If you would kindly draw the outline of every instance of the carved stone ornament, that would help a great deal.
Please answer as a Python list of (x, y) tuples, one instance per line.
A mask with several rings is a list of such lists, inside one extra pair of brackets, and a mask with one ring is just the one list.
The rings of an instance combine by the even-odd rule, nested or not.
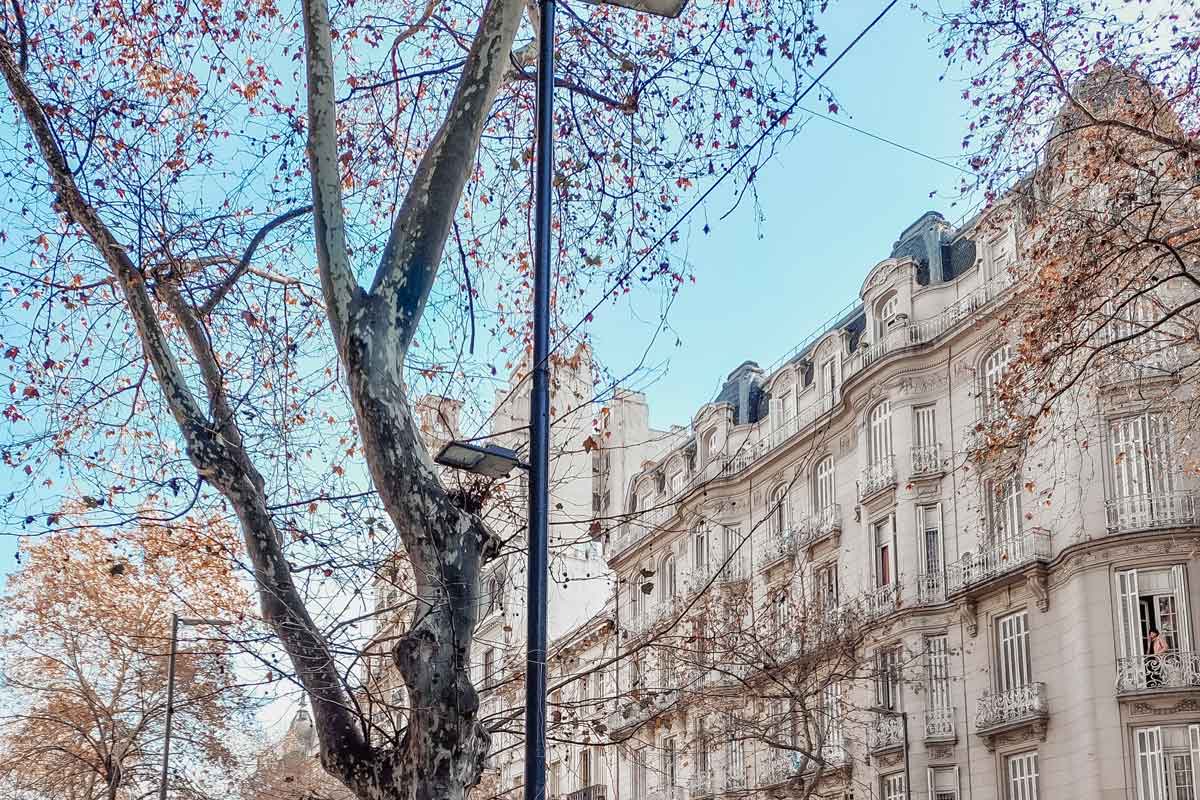
[(952, 746), (935, 746), (928, 748), (927, 752), (929, 760), (934, 762), (941, 761), (953, 761), (955, 757), (955, 748)]
[(893, 767), (899, 764), (903, 757), (903, 752), (893, 752), (878, 756), (877, 759), (881, 766), (887, 768)]
[(989, 753), (993, 752), (998, 747), (1005, 747), (1035, 740), (1042, 742), (1046, 742), (1047, 721), (1040, 719), (1014, 730), (985, 738), (985, 746)]
[(1135, 716), (1160, 715), (1165, 715), (1181, 713), (1194, 713), (1200, 710), (1200, 701), (1191, 698), (1178, 701), (1175, 705), (1162, 707), (1152, 705), (1148, 703), (1136, 703), (1131, 706), (1131, 714)]
[(965, 599), (959, 602), (958, 610), (960, 618), (965, 625), (968, 633), (970, 637), (975, 638), (978, 633), (978, 623), (977, 608), (975, 602), (969, 599)]
[(1026, 584), (1032, 594), (1034, 595), (1038, 609), (1044, 613), (1048, 611), (1050, 605), (1049, 594), (1048, 576), (1044, 570), (1037, 570), (1028, 574), (1026, 578)]

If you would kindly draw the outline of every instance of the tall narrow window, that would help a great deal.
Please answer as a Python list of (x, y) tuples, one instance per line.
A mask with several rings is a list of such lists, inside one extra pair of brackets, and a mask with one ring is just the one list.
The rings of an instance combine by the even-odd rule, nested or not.
[(1110, 524), (1119, 529), (1139, 528), (1175, 522), (1173, 489), (1175, 472), (1171, 449), (1171, 430), (1169, 420), (1164, 414), (1148, 413), (1109, 421), (1109, 429), (1113, 468)]
[(835, 401), (838, 386), (836, 356), (829, 358), (822, 362), (819, 372), (820, 378), (820, 392), (827, 406)]
[(891, 585), (895, 580), (896, 555), (895, 550), (895, 518), (894, 514), (873, 524), (872, 528), (874, 541), (874, 549), (875, 555), (874, 562), (876, 585), (880, 587)]
[(744, 740), (731, 738), (726, 741), (725, 753), (726, 757), (726, 785), (730, 788), (740, 788), (746, 786), (746, 769), (747, 763)]
[(698, 523), (692, 528), (691, 540), (692, 566), (695, 573), (699, 576), (703, 576), (707, 574), (709, 563), (709, 558), (707, 536), (707, 531), (703, 523)]
[(871, 465), (881, 465), (892, 456), (892, 430), (890, 401), (884, 400), (877, 403), (868, 415), (869, 458)]
[(1007, 791), (1007, 800), (1040, 800), (1038, 781), (1039, 776), (1038, 755), (1036, 751), (1031, 751), (1010, 756), (1005, 759)]
[(878, 304), (876, 312), (877, 322), (876, 334), (879, 340), (887, 333), (896, 317), (899, 312), (899, 299), (897, 295), (893, 293)]
[(905, 772), (898, 772), (887, 775), (881, 776), (882, 800), (907, 800), (906, 795)]
[(941, 467), (936, 425), (935, 405), (930, 404), (913, 408), (913, 435), (912, 472), (918, 474), (938, 471)]
[(1032, 680), (1029, 644), (1028, 614), (1025, 610), (1000, 618), (997, 622), (998, 661), (997, 666), (997, 691), (1004, 693), (1028, 685)]
[(1169, 686), (1175, 683), (1190, 685), (1192, 672), (1177, 667), (1183, 663), (1181, 653), (1191, 652), (1190, 612), (1184, 565), (1175, 565), (1168, 567), (1119, 571), (1116, 577), (1119, 613), (1118, 627), (1121, 656), (1118, 666), (1118, 690)]
[(819, 609), (832, 610), (838, 605), (838, 592), (837, 561), (833, 561), (813, 567), (814, 595)]
[(578, 769), (579, 775), (579, 788), (583, 789), (589, 786), (593, 785), (593, 776), (592, 753), (590, 748), (584, 745), (579, 755), (579, 765)]
[(959, 800), (959, 782), (958, 767), (943, 767), (929, 768), (927, 772), (930, 800)]
[(987, 528), (993, 542), (1011, 541), (1019, 537), (1023, 527), (1023, 520), (1021, 504), (1021, 475), (1015, 474), (1006, 478), (988, 479), (984, 483)]
[(925, 637), (925, 648), (928, 699), (927, 710), (946, 711), (952, 707), (949, 673), (949, 659), (948, 636), (942, 635)]
[(843, 739), (844, 735), (842, 724), (841, 685), (836, 682), (831, 682), (822, 687), (820, 708), (822, 743), (827, 751), (832, 748), (841, 748), (844, 743)]
[(725, 549), (724, 555), (727, 562), (726, 571), (726, 578), (736, 580), (746, 576), (743, 568), (744, 560), (741, 548), (742, 540), (740, 527), (724, 527)]
[(1137, 800), (1196, 800), (1200, 770), (1200, 725), (1157, 726), (1134, 729), (1135, 770), (1137, 789)]
[(634, 751), (631, 768), (632, 772), (632, 800), (647, 800), (648, 794), (648, 779), (645, 747)]
[(780, 485), (772, 492), (768, 509), (769, 517), (769, 529), (772, 536), (781, 537), (788, 528), (788, 506), (787, 485)]
[(714, 460), (719, 454), (719, 450), (717, 442), (718, 434), (717, 429), (712, 429), (707, 432), (704, 437), (704, 457), (706, 461)]
[(662, 762), (661, 768), (664, 785), (669, 789), (678, 785), (676, 746), (676, 742), (674, 737), (667, 737), (663, 739), (661, 748)]
[(1005, 370), (1011, 358), (1011, 348), (1007, 345), (1003, 345), (990, 352), (983, 362), (979, 393), (981, 408), (981, 415), (986, 418), (1000, 413), (999, 387)]
[(483, 685), (487, 687), (491, 686), (495, 677), (495, 648), (488, 648), (484, 651), (483, 660)]
[(669, 606), (678, 593), (678, 585), (676, 563), (674, 555), (668, 553), (660, 562), (658, 581), (660, 602), (665, 606)]
[(835, 502), (836, 495), (835, 490), (835, 464), (832, 456), (826, 456), (817, 463), (814, 469), (813, 488), (813, 510), (819, 517), (828, 513)]
[(1007, 229), (989, 238), (987, 245), (987, 257), (988, 277), (1002, 280), (1008, 276), (1012, 261), (1012, 237)]
[(942, 517), (940, 504), (918, 506), (918, 528), (921, 537), (920, 541), (922, 572), (927, 576), (940, 576), (942, 572), (943, 556)]
[(899, 710), (901, 706), (901, 667), (902, 649), (897, 645), (876, 650), (876, 701), (880, 707), (892, 710)]

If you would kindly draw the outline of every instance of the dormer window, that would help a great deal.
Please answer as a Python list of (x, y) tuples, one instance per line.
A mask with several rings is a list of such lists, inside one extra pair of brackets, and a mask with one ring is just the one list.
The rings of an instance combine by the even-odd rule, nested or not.
[(878, 303), (876, 313), (877, 327), (877, 337), (881, 339), (900, 317), (900, 306), (898, 296), (893, 292)]
[(656, 491), (661, 494), (666, 490), (666, 476), (664, 471), (661, 469), (655, 472), (654, 476)]

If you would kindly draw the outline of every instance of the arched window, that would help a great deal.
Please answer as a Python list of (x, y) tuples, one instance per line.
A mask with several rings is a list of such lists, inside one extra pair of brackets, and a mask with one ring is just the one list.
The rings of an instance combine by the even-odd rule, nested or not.
[(660, 563), (658, 575), (659, 594), (660, 604), (669, 605), (677, 594), (678, 589), (676, 563), (673, 555), (669, 554), (663, 557)]
[(877, 337), (881, 338), (886, 334), (895, 318), (899, 312), (899, 297), (893, 292), (881, 300), (876, 307), (876, 326)]
[(786, 590), (780, 590), (775, 599), (775, 603), (774, 616), (777, 628), (781, 631), (786, 631), (791, 621), (791, 608), (790, 599)]
[(691, 542), (692, 564), (693, 570), (699, 575), (706, 575), (709, 559), (707, 536), (707, 531), (703, 523), (698, 522), (693, 527), (691, 534)]
[(874, 465), (882, 463), (892, 454), (891, 419), (890, 401), (884, 400), (874, 406), (868, 416), (868, 428), (869, 464)]
[(493, 575), (489, 578), (487, 588), (487, 615), (490, 615), (496, 611), (499, 605), (500, 599), (500, 581), (498, 577)]
[(629, 606), (631, 621), (635, 623), (641, 619), (643, 606), (642, 599), (643, 594), (641, 588), (641, 577), (636, 569), (630, 576), (628, 580), (628, 590)]
[(718, 432), (715, 428), (708, 431), (704, 436), (704, 451), (703, 456), (706, 462), (715, 459), (718, 454), (718, 446), (717, 442)]
[(1011, 348), (1007, 345), (1003, 345), (990, 352), (983, 361), (981, 369), (981, 380), (979, 389), (981, 409), (984, 416), (989, 416), (999, 412), (999, 399), (998, 395), (1000, 383), (1011, 357)]
[(818, 462), (814, 468), (813, 477), (813, 511), (819, 515), (827, 511), (835, 502), (835, 468), (833, 456), (827, 456)]
[(768, 528), (770, 533), (775, 536), (780, 536), (787, 530), (788, 520), (788, 508), (787, 485), (780, 485), (772, 492), (768, 509), (769, 517), (769, 523)]

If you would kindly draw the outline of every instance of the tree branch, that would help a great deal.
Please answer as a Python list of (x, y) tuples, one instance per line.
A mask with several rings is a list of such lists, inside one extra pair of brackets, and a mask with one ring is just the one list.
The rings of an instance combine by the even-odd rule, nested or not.
[(401, 354), (411, 341), (436, 275), (448, 233), (463, 189), (475, 163), (475, 155), (491, 106), (503, 80), (523, 8), (522, 0), (489, 0), (442, 126), (423, 155), (394, 224), (371, 287), (371, 295), (383, 301), (389, 326), (398, 330)]
[(255, 251), (270, 232), (277, 227), (291, 220), (310, 213), (313, 209), (312, 204), (303, 207), (290, 210), (276, 217), (260, 229), (251, 240), (236, 267), (223, 283), (216, 288), (210, 296), (197, 310), (197, 315), (201, 318), (207, 317), (226, 295), (241, 276), (248, 270)]

